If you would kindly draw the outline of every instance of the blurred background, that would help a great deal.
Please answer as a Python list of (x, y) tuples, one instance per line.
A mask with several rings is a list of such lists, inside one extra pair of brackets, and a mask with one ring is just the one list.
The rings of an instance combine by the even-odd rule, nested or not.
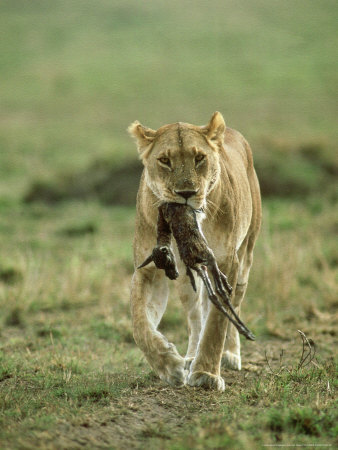
[[(337, 162), (333, 154), (337, 140), (337, 4), (332, 0), (321, 2), (309, 0), (273, 2), (266, 0), (163, 1), (57, 0), (2, 0), (0, 6), (1, 50), (0, 96), (1, 107), (0, 124), (0, 159), (1, 195), (6, 198), (50, 201), (61, 198), (97, 196), (107, 202), (134, 204), (140, 168), (136, 163), (136, 150), (126, 132), (127, 125), (136, 119), (154, 129), (166, 123), (181, 121), (204, 125), (216, 109), (222, 112), (228, 126), (240, 130), (252, 145), (264, 195), (302, 195), (311, 193), (331, 183), (332, 176), (337, 174)], [(128, 184), (133, 193), (126, 196), (123, 180), (129, 170), (133, 171)]]

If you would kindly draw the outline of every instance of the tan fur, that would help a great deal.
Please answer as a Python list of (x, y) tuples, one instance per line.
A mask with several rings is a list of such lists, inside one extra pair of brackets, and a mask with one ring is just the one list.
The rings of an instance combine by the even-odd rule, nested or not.
[[(142, 126), (139, 122), (134, 122), (128, 129), (136, 142), (144, 168), (137, 199), (137, 213), (134, 246), (135, 268), (151, 253), (156, 241), (157, 207), (164, 202), (187, 203), (196, 209), (203, 208), (206, 214), (202, 226), (204, 235), (215, 254), (220, 270), (225, 273), (234, 289), (232, 300), (238, 312), (244, 296), (251, 266), (253, 249), (261, 221), (261, 204), (259, 187), (253, 164), (251, 150), (247, 142), (239, 132), (226, 128), (222, 114), (215, 112), (208, 125), (201, 127), (183, 123), (177, 123), (163, 126), (156, 131)], [(163, 272), (151, 265), (134, 272), (131, 290), (131, 306), (135, 341), (144, 353), (150, 364), (162, 379), (171, 384), (178, 386), (185, 383), (194, 386), (223, 390), (224, 382), (220, 375), (220, 364), (239, 370), (241, 366), (240, 348), (238, 332), (216, 308), (208, 302), (204, 290), (200, 284), (197, 294), (193, 292), (183, 266), (179, 267), (180, 275), (176, 283), (188, 319), (189, 345), (185, 360), (180, 356), (175, 347), (156, 329), (166, 308), (168, 293), (168, 281)], [(198, 191), (187, 200), (175, 192)], [(202, 161), (198, 161), (201, 154), (205, 157)], [(170, 159), (170, 168), (166, 163)]]

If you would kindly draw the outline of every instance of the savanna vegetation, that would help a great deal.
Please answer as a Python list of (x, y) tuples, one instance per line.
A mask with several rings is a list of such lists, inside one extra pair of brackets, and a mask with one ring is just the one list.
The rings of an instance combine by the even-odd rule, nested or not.
[[(335, 401), (337, 358), (337, 194), (335, 182), (337, 174), (337, 105), (335, 97), (337, 82), (337, 3), (310, 0), (271, 2), (267, 0), (241, 1), (126, 1), (4, 0), (0, 3), (0, 105), (0, 240), (0, 448), (125, 448), (202, 449), (209, 448), (254, 449), (269, 445), (335, 445), (337, 441), (337, 410)], [(133, 341), (129, 310), (129, 283), (133, 271), (132, 256), (135, 193), (140, 171), (136, 151), (125, 130), (135, 118), (153, 128), (176, 120), (205, 124), (215, 110), (221, 110), (229, 126), (240, 130), (252, 145), (263, 194), (264, 219), (243, 311), (244, 320), (257, 336), (255, 343), (243, 342), (243, 371), (223, 370), (227, 388), (222, 394), (189, 388), (173, 389), (156, 378)], [(186, 348), (186, 323), (172, 282), (172, 295), (160, 328), (183, 354)], [(306, 334), (309, 343), (304, 345), (299, 330)]]

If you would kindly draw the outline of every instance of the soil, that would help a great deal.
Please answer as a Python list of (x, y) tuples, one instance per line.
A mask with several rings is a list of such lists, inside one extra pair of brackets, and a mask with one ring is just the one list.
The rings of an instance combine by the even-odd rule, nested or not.
[[(278, 372), (282, 365), (293, 369), (298, 365), (302, 351), (302, 341), (296, 330), (289, 335), (280, 337), (276, 330), (277, 337), (263, 337), (254, 342), (243, 342), (242, 349), (243, 371), (221, 370), (226, 383), (226, 391), (221, 393), (186, 387), (175, 389), (162, 383), (156, 376), (152, 375), (152, 387), (143, 387), (141, 377), (132, 392), (121, 396), (116, 402), (103, 409), (99, 414), (88, 415), (85, 421), (77, 422), (78, 418), (66, 423), (59, 423), (50, 437), (50, 448), (110, 448), (123, 449), (162, 448), (172, 439), (188, 432), (187, 424), (194, 426), (202, 416), (216, 412), (220, 406), (234, 403), (239, 394), (246, 390), (249, 383), (268, 375), (272, 370)], [(324, 360), (332, 356), (332, 348), (337, 345), (337, 335), (334, 325), (334, 318), (328, 323), (319, 317), (314, 316), (308, 321), (304, 322), (303, 328), (308, 337), (315, 336), (316, 350), (321, 359)]]

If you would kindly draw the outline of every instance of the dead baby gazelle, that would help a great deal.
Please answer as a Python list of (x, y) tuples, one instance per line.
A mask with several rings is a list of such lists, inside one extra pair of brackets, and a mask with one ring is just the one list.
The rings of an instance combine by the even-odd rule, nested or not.
[[(138, 268), (142, 268), (151, 262), (155, 263), (156, 267), (165, 270), (166, 275), (171, 279), (177, 279), (178, 273), (174, 255), (170, 247), (172, 233), (176, 241), (180, 257), (186, 266), (188, 275), (195, 291), (196, 286), (192, 270), (196, 272), (203, 282), (210, 300), (234, 325), (240, 333), (250, 340), (254, 340), (255, 337), (249, 329), (244, 324), (236, 313), (230, 300), (229, 294), (232, 292), (232, 288), (229, 284), (226, 277), (219, 269), (214, 255), (200, 230), (196, 215), (196, 211), (187, 204), (169, 203), (164, 203), (159, 209), (157, 229), (157, 244), (152, 253)], [(209, 269), (214, 283), (214, 288), (209, 276), (208, 271)], [(222, 299), (223, 305), (219, 301), (218, 296)], [(225, 307), (230, 311), (228, 312)]]
[(174, 280), (180, 275), (177, 269), (175, 258), (170, 246), (171, 240), (171, 231), (170, 227), (168, 223), (165, 219), (163, 215), (163, 207), (160, 207), (158, 216), (157, 225), (157, 244), (154, 248), (151, 255), (137, 268), (139, 269), (144, 267), (153, 261), (157, 268), (165, 270), (165, 274), (169, 279)]

